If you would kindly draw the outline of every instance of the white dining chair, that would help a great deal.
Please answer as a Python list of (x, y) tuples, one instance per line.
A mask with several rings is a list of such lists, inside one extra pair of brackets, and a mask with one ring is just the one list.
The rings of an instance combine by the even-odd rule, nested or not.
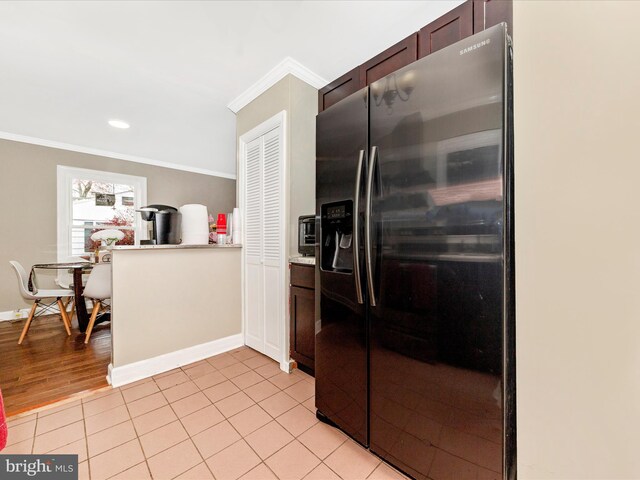
[(110, 306), (104, 302), (111, 298), (112, 286), (111, 263), (101, 263), (94, 266), (88, 278), (83, 294), (84, 298), (90, 298), (93, 302), (93, 307), (90, 319), (86, 331), (85, 344), (88, 343), (95, 323), (96, 318), (100, 310)]
[[(71, 323), (75, 314), (76, 307), (75, 302), (75, 296), (65, 299), (67, 301), (63, 300), (63, 304), (67, 313), (67, 314)], [(74, 285), (72, 284), (64, 283), (56, 279), (55, 282), (61, 288), (70, 290), (74, 290)], [(71, 308), (68, 308), (70, 304)]]
[[(74, 296), (74, 291), (67, 289), (38, 289), (32, 293), (28, 288), (28, 284), (29, 278), (23, 266), (17, 261), (11, 261), (9, 262), (15, 271), (18, 280), (20, 294), (27, 300), (33, 302), (30, 312), (17, 344), (22, 344), (34, 318), (42, 315), (46, 312), (53, 313), (53, 306), (58, 305), (60, 315), (66, 329), (67, 335), (71, 335), (70, 326), (70, 321), (64, 304), (62, 300)], [(45, 299), (55, 299), (48, 304), (40, 302)], [(37, 307), (41, 307), (40, 312), (37, 312)]]

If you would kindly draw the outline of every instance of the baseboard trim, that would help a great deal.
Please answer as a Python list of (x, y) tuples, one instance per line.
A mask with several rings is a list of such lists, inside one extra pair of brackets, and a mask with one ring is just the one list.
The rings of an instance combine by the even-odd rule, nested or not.
[[(0, 322), (6, 321), (25, 320), (28, 316), (31, 308), (22, 308), (20, 309), (5, 311), (0, 312)], [(51, 315), (60, 313), (57, 305), (52, 305), (50, 308)], [(42, 312), (42, 308), (36, 309), (36, 315), (38, 315)]]
[(117, 367), (109, 363), (108, 370), (107, 381), (114, 387), (118, 387), (124, 385), (186, 365), (239, 347), (244, 345), (244, 338), (242, 333), (197, 345), (173, 352), (165, 354), (148, 359)]
[(0, 322), (7, 321), (22, 320), (27, 318), (30, 309), (24, 308), (19, 309), (0, 312)]

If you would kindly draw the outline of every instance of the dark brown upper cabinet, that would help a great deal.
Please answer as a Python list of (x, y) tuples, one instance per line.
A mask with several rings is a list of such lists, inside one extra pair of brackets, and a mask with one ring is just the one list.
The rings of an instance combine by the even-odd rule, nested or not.
[(418, 34), (414, 33), (371, 59), (360, 66), (360, 75), (361, 87), (366, 86), (411, 63), (417, 59), (417, 48)]
[(355, 92), (361, 88), (360, 67), (357, 67), (343, 75), (326, 86), (319, 90), (319, 103), (318, 110), (321, 112), (332, 105)]
[(513, 5), (512, 0), (474, 0), (474, 33), (477, 33), (492, 26), (496, 25), (502, 22), (507, 22), (509, 35), (513, 36), (512, 17), (512, 11)]
[(454, 43), (473, 34), (474, 20), (473, 0), (469, 0), (422, 28), (419, 32), (419, 37), (418, 58), (422, 58), (438, 50)]
[(337, 79), (319, 91), (319, 113), (360, 89), (417, 60), (467, 37), (502, 22), (507, 22), (509, 34), (513, 37), (512, 16), (512, 0), (468, 0), (424, 27), (419, 32), (415, 33)]

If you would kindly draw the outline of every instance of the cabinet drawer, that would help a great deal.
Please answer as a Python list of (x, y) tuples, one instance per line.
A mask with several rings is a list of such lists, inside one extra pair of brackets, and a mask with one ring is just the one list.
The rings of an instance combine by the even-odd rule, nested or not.
[(315, 287), (315, 266), (311, 265), (304, 265), (296, 264), (292, 263), (290, 270), (290, 282), (292, 286), (314, 289)]

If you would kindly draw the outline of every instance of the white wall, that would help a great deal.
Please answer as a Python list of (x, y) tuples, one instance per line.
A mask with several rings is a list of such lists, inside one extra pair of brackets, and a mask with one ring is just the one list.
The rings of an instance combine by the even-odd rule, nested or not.
[(516, 237), (518, 450), (519, 479), (640, 478), (640, 247), (640, 187), (639, 121), (640, 103), (640, 2), (514, 1), (515, 44)]

